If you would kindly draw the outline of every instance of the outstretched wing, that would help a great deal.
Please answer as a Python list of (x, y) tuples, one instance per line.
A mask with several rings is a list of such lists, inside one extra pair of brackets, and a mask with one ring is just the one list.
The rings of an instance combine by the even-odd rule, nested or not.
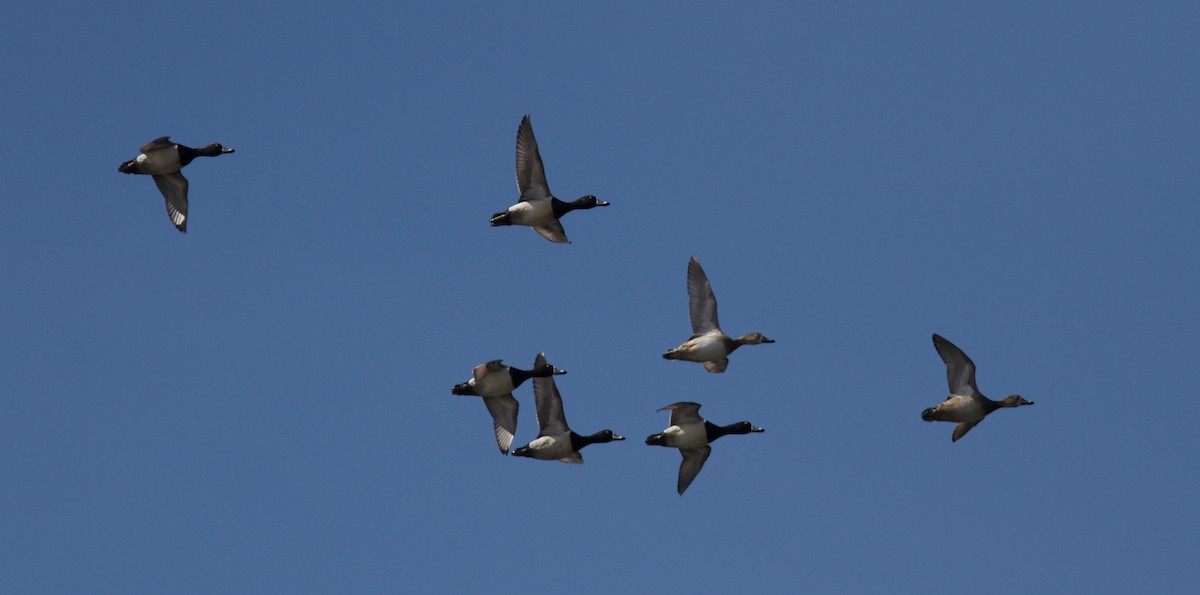
[[(538, 423), (540, 429), (539, 436), (560, 435), (570, 431), (564, 415), (561, 397), (552, 375), (545, 377), (535, 377), (533, 381)], [(539, 368), (548, 364), (544, 355), (540, 353), (535, 360), (535, 367)]]
[(700, 404), (693, 402), (678, 402), (661, 408), (657, 411), (667, 410), (671, 411), (669, 425), (678, 426), (689, 424), (703, 423), (703, 419), (698, 412), (701, 406)]
[(690, 320), (694, 335), (699, 335), (720, 329), (717, 315), (717, 303), (709, 281), (698, 260), (694, 256), (689, 260), (687, 280)]
[(952, 437), (952, 442), (955, 442), (961, 438), (982, 420), (979, 420), (971, 422), (963, 422), (956, 425)]
[(153, 180), (164, 197), (168, 214), (172, 222), (179, 231), (186, 233), (188, 206), (188, 182), (181, 172), (177, 171), (169, 174), (154, 175)]
[(678, 494), (682, 495), (691, 484), (702, 468), (711, 453), (711, 447), (706, 445), (697, 449), (680, 449), (682, 460), (679, 471), (677, 487)]
[(519, 127), (516, 143), (516, 179), (521, 195), (521, 200), (542, 199), (551, 197), (544, 171), (543, 165), (528, 113), (523, 119)]
[(949, 391), (951, 395), (982, 396), (976, 385), (975, 376), (975, 366), (971, 359), (960, 349), (949, 341), (937, 334), (933, 334), (933, 342), (937, 351), (947, 367), (947, 375)]
[(502, 454), (508, 454), (515, 434), (519, 404), (510, 393), (499, 397), (486, 397), (482, 399), (493, 419), (493, 424), (497, 443)]
[(540, 235), (551, 242), (558, 243), (570, 243), (565, 233), (565, 231), (559, 220), (555, 219), (545, 224), (533, 226), (533, 229)]

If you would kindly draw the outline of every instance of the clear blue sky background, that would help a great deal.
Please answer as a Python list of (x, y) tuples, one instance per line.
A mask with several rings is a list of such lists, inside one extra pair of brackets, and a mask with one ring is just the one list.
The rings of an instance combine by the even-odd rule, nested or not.
[[(1191, 374), (1200, 353), (1198, 250), (1200, 155), (1200, 9), (1187, 2), (749, 3), (726, 9), (689, 3), (212, 3), (6, 3), (0, 13), (3, 198), (0, 202), (0, 593), (711, 592), (1187, 592), (1200, 583), (1200, 484)], [(582, 433), (610, 427), (630, 440), (586, 449), (582, 467), (499, 456), (483, 405), (448, 393), (476, 364), (496, 357), (527, 368), (539, 350), (570, 374), (558, 378), (569, 422)], [(531, 113), (553, 191), (567, 199), (591, 192), (613, 205), (565, 219), (572, 246), (552, 245), (525, 228), (489, 229), (487, 217), (515, 202), (513, 138), (523, 114)], [(689, 335), (684, 270), (696, 254), (713, 282), (726, 332), (762, 331), (779, 342), (736, 352), (724, 376), (659, 356)], [(995, 414), (955, 445), (949, 424), (923, 424), (918, 413), (946, 396), (945, 370), (929, 339), (938, 331), (973, 357), (986, 395), (1022, 394), (1038, 405)], [(767, 433), (724, 438), (685, 497), (674, 493), (678, 454), (640, 443), (668, 423), (658, 406), (693, 399), (718, 424), (750, 419)], [(148, 140), (166, 134), (185, 144), (225, 143), (238, 153), (192, 163), (189, 234), (174, 231), (152, 180), (115, 171)], [(525, 385), (517, 444), (537, 436), (531, 388)]]

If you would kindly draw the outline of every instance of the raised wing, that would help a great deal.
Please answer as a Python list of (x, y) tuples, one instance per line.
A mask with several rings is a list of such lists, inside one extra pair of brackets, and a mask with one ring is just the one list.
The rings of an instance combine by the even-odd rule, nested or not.
[(679, 495), (683, 494), (699, 473), (711, 453), (711, 447), (706, 445), (697, 449), (680, 449), (682, 460), (679, 470), (677, 489)]
[(181, 172), (176, 172), (163, 175), (154, 175), (153, 180), (164, 197), (168, 214), (172, 222), (179, 231), (186, 233), (188, 206), (188, 182)]
[(933, 342), (937, 351), (947, 367), (948, 387), (951, 395), (982, 396), (976, 385), (975, 374), (975, 365), (969, 357), (960, 349), (949, 341), (937, 334), (933, 334)]
[[(550, 435), (555, 436), (570, 432), (570, 430), (566, 421), (560, 394), (552, 375), (545, 377), (535, 377), (533, 381), (538, 423), (540, 428), (539, 437)], [(539, 368), (547, 364), (544, 354), (539, 353), (535, 361), (535, 367)]]
[(698, 412), (701, 406), (700, 404), (693, 402), (678, 402), (659, 409), (658, 411), (668, 410), (671, 411), (669, 425), (676, 426), (680, 426), (688, 424), (703, 423), (703, 419)]
[(521, 195), (521, 200), (549, 198), (551, 195), (544, 172), (543, 165), (531, 124), (530, 116), (526, 114), (519, 127), (516, 143), (516, 179)]
[(687, 281), (689, 300), (689, 308), (690, 320), (694, 335), (699, 335), (720, 329), (717, 315), (717, 302), (708, 279), (697, 259), (693, 256), (689, 261)]
[(497, 443), (502, 454), (508, 454), (515, 434), (519, 404), (510, 394), (499, 397), (486, 397), (482, 399), (493, 419), (493, 424)]
[(140, 149), (141, 154), (148, 154), (152, 151), (174, 145), (169, 136), (165, 136), (152, 140), (145, 144)]

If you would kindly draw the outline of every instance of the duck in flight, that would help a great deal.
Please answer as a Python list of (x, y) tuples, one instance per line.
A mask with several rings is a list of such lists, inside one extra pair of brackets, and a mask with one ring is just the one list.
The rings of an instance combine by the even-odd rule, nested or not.
[(921, 417), (925, 422), (944, 421), (953, 422), (957, 424), (952, 435), (952, 442), (956, 442), (991, 413), (1000, 408), (1016, 407), (1035, 404), (1018, 395), (1011, 395), (997, 401), (993, 401), (982, 394), (976, 386), (974, 363), (963, 351), (946, 339), (934, 333), (932, 337), (935, 348), (947, 367), (947, 376), (950, 395), (945, 401), (922, 412)]
[[(513, 456), (527, 457), (544, 460), (556, 460), (566, 463), (580, 464), (584, 462), (580, 450), (591, 444), (625, 440), (623, 436), (616, 435), (611, 429), (606, 429), (587, 436), (580, 435), (570, 429), (565, 419), (561, 397), (553, 376), (534, 378), (533, 382), (538, 424), (540, 430), (537, 438), (526, 445), (513, 451)], [(538, 354), (535, 367), (547, 365), (544, 354)]]
[(547, 377), (567, 372), (546, 363), (543, 354), (539, 355), (532, 370), (523, 370), (503, 364), (502, 360), (493, 360), (479, 365), (474, 368), (470, 379), (451, 388), (452, 394), (462, 396), (480, 396), (492, 417), (496, 440), (501, 453), (508, 454), (516, 429), (519, 405), (511, 393), (530, 377)]
[(757, 332), (746, 334), (736, 338), (731, 338), (720, 330), (717, 313), (717, 302), (709, 281), (695, 256), (688, 262), (687, 285), (689, 297), (689, 312), (693, 335), (684, 343), (663, 353), (663, 359), (701, 362), (709, 373), (723, 373), (729, 364), (727, 356), (742, 345), (753, 345), (776, 342)]
[(679, 449), (682, 459), (678, 474), (677, 487), (678, 494), (682, 495), (697, 476), (711, 452), (710, 443), (723, 436), (733, 434), (744, 434), (764, 432), (763, 428), (754, 426), (746, 420), (725, 426), (718, 426), (706, 420), (699, 415), (700, 404), (693, 402), (679, 402), (663, 407), (657, 411), (670, 410), (669, 427), (660, 433), (649, 436), (646, 440), (646, 445), (657, 445)]
[(140, 148), (141, 153), (135, 158), (121, 164), (118, 169), (122, 173), (151, 175), (155, 183), (165, 199), (168, 216), (179, 231), (186, 233), (188, 210), (188, 181), (180, 171), (198, 156), (214, 157), (235, 151), (218, 143), (197, 148), (193, 148), (172, 142), (169, 137), (165, 136), (151, 141)]
[(520, 194), (519, 201), (505, 211), (491, 216), (491, 226), (521, 225), (531, 227), (542, 236), (553, 243), (570, 243), (559, 220), (570, 211), (609, 206), (608, 202), (602, 201), (590, 194), (570, 202), (565, 202), (553, 196), (548, 187), (541, 158), (531, 124), (530, 115), (525, 115), (519, 127), (516, 144), (516, 178)]

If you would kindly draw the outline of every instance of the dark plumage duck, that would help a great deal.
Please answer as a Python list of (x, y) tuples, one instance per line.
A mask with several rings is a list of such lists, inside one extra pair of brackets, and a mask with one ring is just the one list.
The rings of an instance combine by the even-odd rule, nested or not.
[(165, 136), (156, 139), (142, 146), (137, 157), (121, 164), (118, 169), (122, 173), (151, 175), (164, 198), (169, 217), (179, 231), (186, 233), (188, 210), (188, 180), (181, 174), (181, 169), (186, 166), (195, 158), (200, 156), (211, 157), (234, 152), (234, 149), (217, 144), (194, 148), (171, 142), (169, 137)]
[(937, 334), (933, 334), (932, 339), (936, 349), (947, 367), (947, 376), (950, 395), (946, 400), (936, 406), (924, 410), (921, 415), (924, 422), (945, 421), (957, 423), (952, 436), (952, 442), (957, 441), (985, 418), (990, 413), (1000, 408), (1016, 407), (1035, 404), (1018, 395), (1011, 395), (995, 402), (984, 396), (976, 386), (974, 363), (963, 351), (949, 341)]
[(559, 220), (571, 211), (610, 205), (589, 194), (570, 202), (565, 202), (553, 196), (549, 189), (537, 144), (531, 125), (530, 116), (526, 114), (519, 127), (516, 145), (516, 177), (520, 193), (519, 201), (504, 212), (494, 214), (491, 219), (491, 226), (520, 225), (529, 226), (549, 241), (557, 243), (570, 243)]
[(454, 386), (451, 390), (453, 395), (483, 397), (483, 401), (492, 417), (496, 440), (502, 454), (508, 454), (516, 430), (519, 405), (512, 395), (512, 391), (530, 377), (546, 377), (567, 372), (545, 363), (543, 355), (539, 354), (533, 370), (524, 370), (502, 364), (502, 360), (493, 360), (474, 367), (472, 377), (467, 381)]
[[(526, 445), (513, 451), (514, 456), (527, 457), (544, 460), (556, 460), (566, 463), (583, 464), (583, 460), (580, 449), (591, 444), (625, 440), (623, 436), (616, 435), (611, 429), (602, 430), (592, 435), (584, 436), (572, 431), (566, 422), (561, 397), (553, 376), (535, 378), (533, 381), (538, 423), (540, 430), (537, 438)], [(535, 368), (548, 365), (543, 354), (539, 354), (535, 364)]]
[(709, 281), (697, 259), (693, 256), (689, 261), (687, 283), (689, 298), (689, 312), (693, 335), (684, 343), (663, 353), (663, 359), (702, 362), (706, 370), (712, 373), (723, 373), (728, 365), (727, 356), (742, 345), (752, 345), (776, 342), (757, 332), (747, 334), (734, 339), (720, 331), (717, 313), (717, 303)]
[(711, 453), (710, 443), (723, 436), (733, 434), (745, 434), (765, 431), (747, 421), (739, 422), (725, 426), (718, 426), (702, 418), (699, 414), (700, 404), (692, 402), (680, 402), (658, 409), (671, 411), (669, 425), (663, 432), (647, 437), (646, 444), (670, 447), (679, 449), (682, 459), (678, 474), (677, 493), (681, 496), (698, 474)]

